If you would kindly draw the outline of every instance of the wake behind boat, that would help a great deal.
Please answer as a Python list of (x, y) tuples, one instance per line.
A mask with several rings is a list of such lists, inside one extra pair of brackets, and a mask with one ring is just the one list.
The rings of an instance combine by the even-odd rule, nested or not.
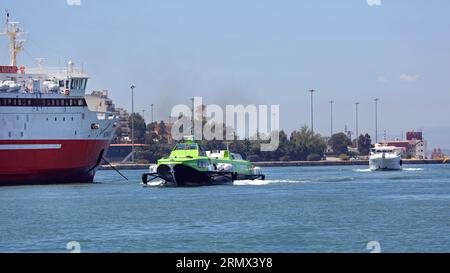
[(369, 160), (369, 167), (371, 171), (379, 171), (398, 170), (402, 170), (401, 152), (398, 147), (377, 145), (371, 150), (371, 154)]
[(194, 142), (192, 137), (188, 137), (184, 143), (177, 144), (172, 151), (169, 157), (160, 159), (157, 164), (150, 167), (150, 173), (146, 173), (142, 175), (142, 180), (145, 186), (149, 184), (148, 183), (157, 179), (162, 179), (165, 185), (180, 186), (200, 186), (233, 184), (234, 180), (254, 180), (259, 179), (264, 180), (265, 178), (260, 168), (256, 167), (248, 161), (242, 159), (242, 155), (232, 153), (228, 150), (218, 151), (205, 151), (199, 144)]

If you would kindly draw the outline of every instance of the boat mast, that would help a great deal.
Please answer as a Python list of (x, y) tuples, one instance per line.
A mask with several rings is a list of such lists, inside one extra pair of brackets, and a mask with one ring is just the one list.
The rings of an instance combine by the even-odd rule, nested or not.
[(17, 40), (17, 36), (24, 34), (18, 27), (19, 23), (17, 22), (10, 22), (9, 19), (9, 14), (8, 10), (5, 10), (6, 14), (5, 15), (5, 31), (0, 34), (8, 36), (9, 40), (10, 61), (10, 65), (13, 66), (17, 66), (17, 54), (24, 50), (23, 41), (19, 41)]

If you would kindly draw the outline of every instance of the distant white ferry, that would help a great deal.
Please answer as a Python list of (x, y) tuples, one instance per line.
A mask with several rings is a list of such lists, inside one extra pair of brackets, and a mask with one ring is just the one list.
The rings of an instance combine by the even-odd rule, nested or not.
[(18, 23), (9, 21), (9, 13), (5, 18), (5, 30), (2, 34), (8, 36), (10, 41), (10, 64), (6, 66), (0, 66), (0, 185), (9, 185), (92, 182), (96, 171), (108, 149), (116, 129), (117, 117), (112, 113), (104, 111), (99, 112), (96, 106), (102, 103), (102, 98), (93, 96), (86, 96), (85, 93), (88, 77), (83, 71), (77, 70), (71, 61), (65, 69), (47, 69), (39, 68), (34, 70), (17, 66), (16, 61), (17, 54), (24, 49), (22, 43), (15, 38), (21, 34)]
[(375, 171), (397, 170), (401, 170), (402, 168), (401, 150), (399, 148), (391, 146), (383, 146), (377, 144), (375, 148), (371, 149), (371, 152), (369, 160), (369, 164), (370, 170)]

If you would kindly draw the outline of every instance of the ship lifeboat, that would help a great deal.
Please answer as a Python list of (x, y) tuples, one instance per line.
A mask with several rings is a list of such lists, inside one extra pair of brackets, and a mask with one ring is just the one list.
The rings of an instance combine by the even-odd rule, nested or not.
[(58, 92), (59, 90), (59, 85), (52, 81), (44, 81), (43, 84), (44, 88), (50, 92)]
[(4, 81), (3, 84), (8, 86), (7, 87), (6, 92), (17, 92), (23, 87), (20, 84), (16, 83), (13, 81)]
[(0, 91), (4, 91), (8, 90), (9, 87), (10, 86), (2, 81), (0, 81)]

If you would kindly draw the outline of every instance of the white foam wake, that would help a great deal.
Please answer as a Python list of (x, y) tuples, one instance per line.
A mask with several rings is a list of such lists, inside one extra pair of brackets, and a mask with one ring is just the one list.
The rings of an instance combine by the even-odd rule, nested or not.
[[(282, 180), (236, 180), (238, 181), (234, 181), (233, 185), (238, 186), (261, 186), (273, 184), (294, 183), (307, 183), (311, 181), (302, 181)], [(162, 181), (157, 181), (153, 182), (149, 182), (148, 184), (141, 183), (142, 186), (147, 187), (156, 187), (165, 186), (164, 182)]]
[(153, 181), (155, 182), (150, 182), (146, 184), (142, 183), (140, 184), (143, 185), (145, 187), (156, 187), (163, 186), (164, 184), (164, 182), (162, 181)]
[(261, 186), (273, 184), (292, 183), (307, 183), (307, 181), (303, 181), (283, 180), (236, 180), (238, 181), (234, 181), (234, 185), (239, 186)]
[[(424, 171), (424, 169), (422, 168), (402, 168), (403, 171)], [(369, 169), (356, 169), (352, 171), (359, 172), (371, 172), (371, 170)]]
[(422, 168), (403, 168), (404, 171), (424, 171), (424, 169)]
[(356, 169), (352, 171), (359, 172), (371, 172), (371, 170), (369, 169)]

